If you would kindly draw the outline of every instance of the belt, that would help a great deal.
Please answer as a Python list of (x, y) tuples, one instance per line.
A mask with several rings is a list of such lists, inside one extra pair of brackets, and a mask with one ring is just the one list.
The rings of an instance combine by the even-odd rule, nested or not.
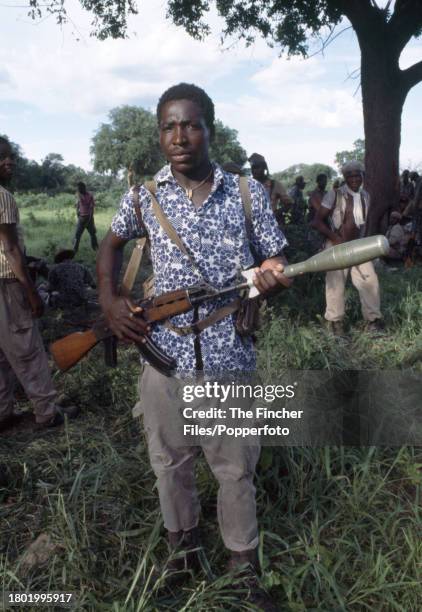
[(20, 281), (16, 278), (0, 278), (0, 284), (6, 284), (18, 282)]

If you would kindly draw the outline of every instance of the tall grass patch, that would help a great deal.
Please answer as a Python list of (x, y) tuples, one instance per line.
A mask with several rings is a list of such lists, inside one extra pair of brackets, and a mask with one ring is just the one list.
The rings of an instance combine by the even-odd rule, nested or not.
[[(140, 421), (132, 418), (131, 409), (137, 400), (138, 354), (134, 347), (119, 346), (119, 368), (106, 369), (100, 345), (66, 375), (54, 370), (55, 385), (83, 408), (81, 417), (61, 429), (35, 434), (29, 429), (0, 439), (0, 460), (7, 480), (0, 490), (0, 586), (7, 591), (74, 591), (79, 611), (169, 611), (252, 610), (251, 606), (234, 591), (232, 581), (223, 574), (227, 557), (218, 532), (216, 502), (217, 486), (203, 458), (197, 464), (197, 480), (203, 510), (201, 524), (206, 559), (198, 578), (177, 589), (166, 583), (167, 548), (159, 509), (157, 492)], [(389, 448), (332, 446), (321, 448), (265, 448), (258, 466), (256, 482), (260, 535), (259, 553), (263, 569), (262, 583), (270, 590), (281, 611), (418, 611), (422, 601), (422, 536), (421, 525), (422, 449), (417, 447)], [(317, 275), (297, 279), (291, 289), (269, 302), (257, 344), (261, 379), (275, 382), (287, 369), (312, 370), (398, 369), (411, 366), (415, 372), (422, 372), (422, 282), (420, 269), (380, 272), (382, 303), (388, 330), (383, 337), (373, 338), (362, 327), (356, 290), (347, 290), (349, 340), (335, 339), (327, 333), (324, 323), (324, 277)], [(43, 255), (46, 248), (69, 245), (76, 220), (72, 205), (24, 206), (22, 215), (29, 253)], [(43, 323), (43, 335), (46, 343), (75, 330), (67, 312), (53, 311)], [(41, 534), (48, 534), (52, 547), (47, 559), (27, 568), (24, 553)], [(98, 208), (96, 215), (99, 238), (106, 232), (115, 208)], [(96, 258), (89, 246), (89, 236), (84, 234), (80, 257), (92, 267)], [(21, 401), (20, 408), (29, 409), (28, 402)], [(89, 313), (81, 313), (81, 319), (92, 317)]]

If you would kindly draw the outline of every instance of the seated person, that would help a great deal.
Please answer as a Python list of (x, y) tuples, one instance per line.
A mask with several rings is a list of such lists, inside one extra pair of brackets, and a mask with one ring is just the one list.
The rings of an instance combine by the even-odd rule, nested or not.
[(59, 308), (81, 306), (88, 302), (87, 286), (94, 288), (96, 286), (90, 271), (82, 264), (72, 261), (75, 254), (74, 250), (64, 249), (57, 253), (54, 260), (54, 264), (51, 268), (48, 277), (48, 283), (38, 288), (41, 295), (48, 305)]
[(44, 259), (28, 255), (27, 255), (25, 251), (25, 257), (26, 263), (28, 267), (29, 273), (33, 282), (36, 283), (39, 277), (43, 277), (44, 279), (48, 279), (49, 267)]
[(400, 260), (404, 259), (408, 239), (404, 228), (401, 224), (401, 214), (397, 211), (393, 211), (390, 216), (390, 224), (387, 230), (386, 235), (389, 242), (390, 248), (387, 259)]

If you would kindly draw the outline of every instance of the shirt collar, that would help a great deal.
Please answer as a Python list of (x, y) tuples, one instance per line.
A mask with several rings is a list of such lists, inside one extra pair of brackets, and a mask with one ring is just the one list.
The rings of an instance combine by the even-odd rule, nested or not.
[[(154, 177), (157, 186), (167, 183), (175, 185), (178, 184), (172, 173), (170, 164), (166, 164), (165, 166), (158, 171)], [(213, 185), (211, 191), (212, 194), (219, 186), (224, 184), (225, 174), (222, 169), (220, 165), (214, 162), (211, 162), (214, 170)]]

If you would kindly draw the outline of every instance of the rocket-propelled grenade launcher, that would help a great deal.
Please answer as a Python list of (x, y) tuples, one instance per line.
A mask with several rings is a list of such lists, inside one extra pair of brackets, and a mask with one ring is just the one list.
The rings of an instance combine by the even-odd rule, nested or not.
[[(389, 250), (389, 243), (385, 236), (378, 235), (347, 242), (327, 249), (302, 262), (287, 265), (284, 270), (284, 275), (290, 278), (307, 273), (328, 271), (347, 268), (358, 265), (387, 254)], [(150, 322), (163, 321), (171, 317), (187, 312), (200, 303), (228, 293), (248, 290), (248, 298), (256, 297), (259, 293), (253, 283), (254, 268), (241, 273), (246, 282), (221, 289), (215, 289), (211, 287), (192, 287), (169, 292), (157, 297), (142, 300), (139, 305), (142, 309), (140, 316)], [(112, 337), (113, 333), (107, 326), (105, 319), (100, 318), (90, 330), (71, 334), (51, 344), (50, 350), (59, 369), (65, 371), (71, 368), (99, 342)], [(177, 364), (155, 345), (149, 337), (145, 335), (145, 343), (137, 344), (138, 349), (147, 361), (163, 374), (170, 375)]]
[[(355, 240), (331, 247), (321, 252), (302, 262), (287, 265), (284, 270), (284, 275), (291, 278), (308, 273), (323, 272), (348, 268), (355, 266), (388, 254), (389, 250), (389, 244), (387, 239), (383, 234)], [(248, 285), (251, 289), (248, 297), (255, 297), (258, 293), (253, 284), (252, 278), (254, 270), (244, 271), (243, 275), (248, 279)]]

